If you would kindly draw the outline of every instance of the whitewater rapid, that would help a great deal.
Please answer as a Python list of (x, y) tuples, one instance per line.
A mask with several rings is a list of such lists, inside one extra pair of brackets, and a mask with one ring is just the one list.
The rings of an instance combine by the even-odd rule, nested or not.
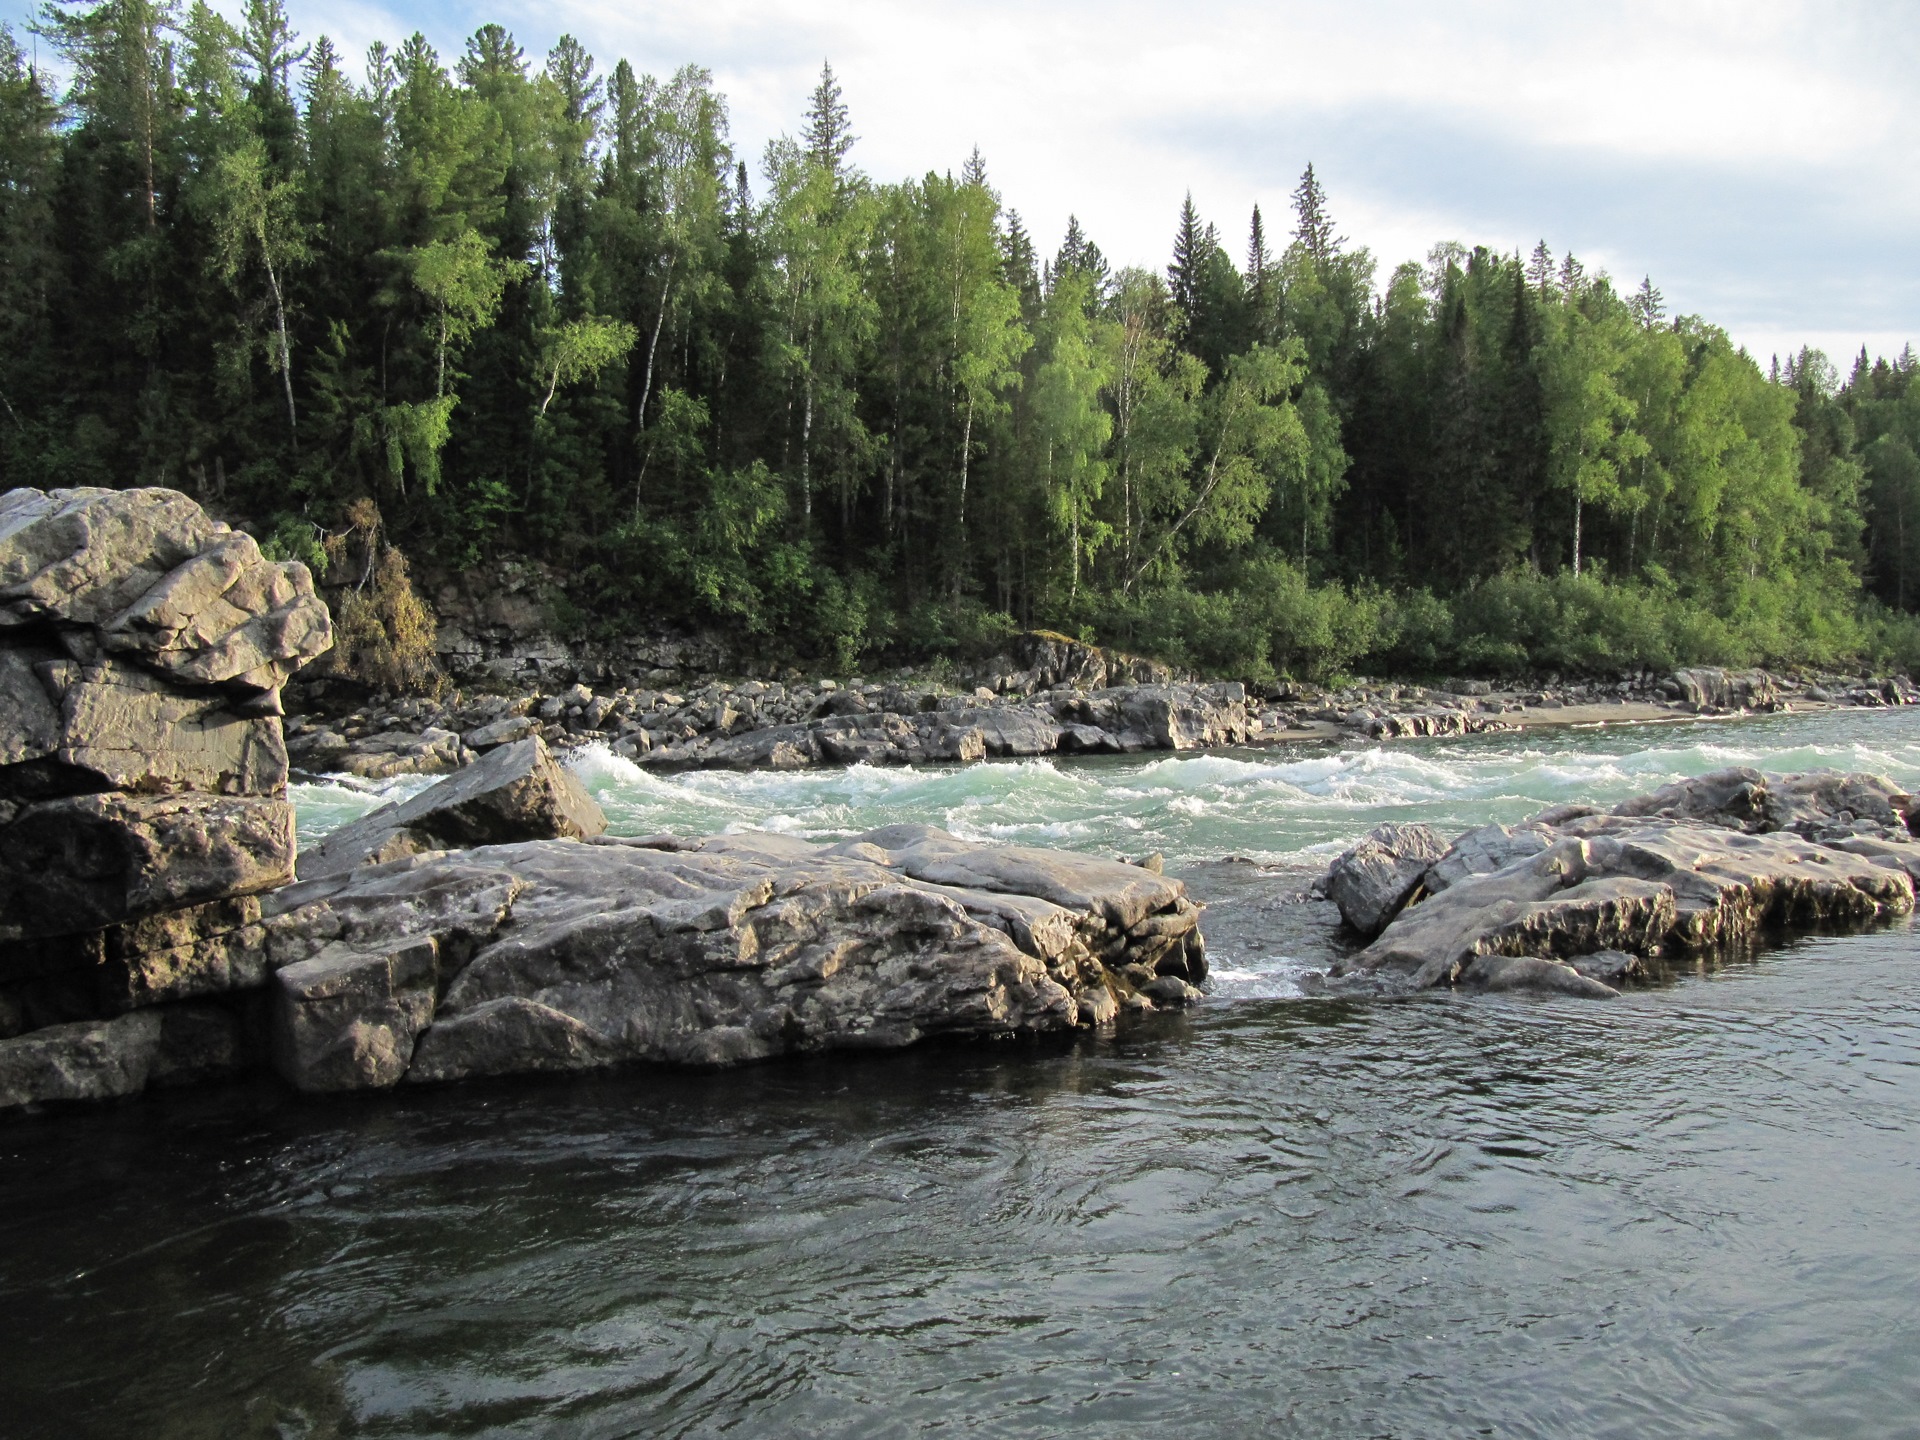
[[(1552, 803), (1615, 801), (1678, 779), (1735, 764), (1781, 773), (1824, 767), (1878, 772), (1910, 787), (1920, 786), (1920, 709), (1778, 716), (1662, 726), (1564, 730), (1452, 739), (1078, 759), (1044, 759), (908, 768), (867, 766), (812, 771), (651, 773), (597, 745), (574, 751), (566, 761), (606, 811), (613, 834), (706, 834), (761, 829), (812, 840), (833, 840), (904, 820), (938, 825), (963, 838), (1133, 856), (1159, 852), (1174, 866), (1238, 856), (1266, 865), (1315, 865), (1378, 822), (1417, 819), (1448, 833), (1493, 821), (1511, 824)], [(420, 791), (438, 777), (410, 777), (381, 786), (326, 780), (291, 787), (303, 846), (376, 806)]]

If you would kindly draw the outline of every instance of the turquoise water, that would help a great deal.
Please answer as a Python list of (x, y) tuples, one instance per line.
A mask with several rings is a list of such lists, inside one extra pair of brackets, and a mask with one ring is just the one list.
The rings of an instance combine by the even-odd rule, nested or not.
[[(1425, 820), (1446, 831), (1517, 820), (1558, 801), (1613, 801), (1686, 776), (1737, 763), (1780, 772), (1820, 767), (1871, 770), (1920, 787), (1920, 709), (1596, 729), (1572, 729), (1457, 739), (1080, 759), (1012, 761), (914, 769), (869, 766), (791, 773), (649, 773), (595, 745), (567, 760), (606, 810), (615, 834), (701, 834), (759, 828), (824, 841), (905, 820), (932, 823), (967, 838), (1137, 856), (1158, 851), (1175, 865), (1239, 855), (1265, 863), (1312, 862), (1383, 820)], [(370, 791), (330, 783), (293, 786), (303, 844), (386, 800), (418, 792), (432, 779), (412, 778)]]

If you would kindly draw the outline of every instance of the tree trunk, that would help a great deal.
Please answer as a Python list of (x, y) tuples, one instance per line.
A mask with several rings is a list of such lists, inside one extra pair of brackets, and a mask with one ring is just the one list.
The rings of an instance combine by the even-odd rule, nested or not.
[(952, 589), (956, 598), (960, 594), (967, 562), (967, 491), (970, 455), (971, 431), (975, 406), (973, 398), (969, 394), (963, 431), (959, 475), (958, 522), (958, 558), (953, 574)]
[(667, 310), (672, 276), (676, 258), (670, 255), (663, 283), (656, 321), (651, 334), (643, 382), (643, 387), (635, 415), (636, 431), (643, 434), (645, 429), (645, 411), (649, 401), (654, 372), (656, 353)]
[(810, 464), (810, 441), (813, 412), (813, 378), (811, 370), (811, 347), (808, 349), (808, 370), (804, 385), (802, 430), (800, 455), (803, 495), (803, 517), (809, 525), (812, 512), (812, 494)]
[(271, 261), (265, 259), (265, 238), (262, 234), (262, 251), (275, 303), (284, 391), (289, 420), (290, 436), (293, 452), (297, 457), (297, 420), (291, 376), (290, 347), (282, 290)]
[(1572, 568), (1573, 576), (1577, 579), (1581, 572), (1582, 501), (1577, 494), (1575, 499), (1573, 523)]

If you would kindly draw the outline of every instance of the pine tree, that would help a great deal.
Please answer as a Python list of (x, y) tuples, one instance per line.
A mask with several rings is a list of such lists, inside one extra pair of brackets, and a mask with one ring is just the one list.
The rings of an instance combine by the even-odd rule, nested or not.
[(1526, 268), (1526, 279), (1540, 299), (1550, 298), (1554, 292), (1554, 266), (1552, 253), (1543, 237), (1536, 246)]
[(1259, 205), (1255, 204), (1252, 210), (1245, 278), (1250, 289), (1264, 290), (1273, 259), (1265, 238), (1262, 217)]
[(1344, 237), (1337, 236), (1324, 191), (1310, 162), (1292, 196), (1296, 215), (1295, 238), (1315, 261), (1324, 264), (1333, 259), (1345, 243)]
[(1070, 273), (1080, 274), (1088, 280), (1090, 303), (1097, 304), (1104, 295), (1110, 267), (1099, 247), (1085, 236), (1076, 216), (1070, 215), (1068, 229), (1049, 271), (1052, 284), (1057, 285), (1064, 276)]
[(1629, 311), (1644, 329), (1652, 330), (1665, 316), (1664, 297), (1651, 281), (1650, 276), (1646, 276), (1638, 290), (1628, 300)]
[(1190, 329), (1198, 309), (1201, 270), (1211, 249), (1207, 234), (1199, 219), (1189, 190), (1184, 199), (1177, 224), (1171, 261), (1167, 269), (1170, 294), (1179, 316), (1182, 330)]
[(976, 143), (961, 170), (961, 184), (978, 187), (984, 190), (988, 188), (987, 169), (979, 147)]
[(1584, 297), (1587, 287), (1585, 267), (1570, 251), (1562, 261), (1557, 282), (1560, 296), (1569, 302), (1576, 302)]
[(821, 77), (810, 97), (802, 138), (811, 159), (837, 179), (841, 176), (846, 156), (858, 137), (851, 133), (848, 107), (844, 102), (841, 88), (829, 62), (823, 62)]

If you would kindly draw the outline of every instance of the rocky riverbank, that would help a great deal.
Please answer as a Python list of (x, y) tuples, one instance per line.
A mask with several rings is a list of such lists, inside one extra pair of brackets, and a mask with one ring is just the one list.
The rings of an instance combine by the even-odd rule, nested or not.
[(536, 735), (557, 750), (596, 742), (647, 768), (797, 769), (858, 763), (907, 764), (1340, 740), (1469, 735), (1548, 725), (1638, 724), (1827, 708), (1900, 706), (1920, 701), (1920, 690), (1904, 677), (1841, 676), (1693, 668), (1662, 675), (1640, 670), (1611, 681), (1548, 682), (1503, 690), (1483, 681), (1457, 680), (1434, 686), (1358, 682), (1343, 689), (1198, 681), (1145, 661), (1040, 632), (1021, 637), (1008, 653), (961, 680), (901, 674), (889, 680), (701, 680), (687, 685), (616, 685), (599, 691), (580, 681), (554, 691), (384, 701), (294, 717), (287, 726), (293, 765), (309, 774), (345, 774), (375, 781), (405, 774), (444, 774), (498, 745)]
[[(1123, 1010), (1185, 1005), (1207, 972), (1197, 904), (1153, 866), (1024, 848), (970, 844), (925, 826), (894, 826), (828, 847), (768, 835), (610, 840), (603, 814), (512, 704), (487, 708), (484, 735), (418, 730), (372, 754), (477, 761), (423, 793), (343, 828), (296, 861), (280, 691), (289, 674), (330, 645), (330, 620), (303, 565), (273, 562), (176, 491), (11, 491), (0, 502), (0, 1109), (114, 1097), (271, 1068), (301, 1091), (331, 1091), (642, 1060), (715, 1065), (799, 1051), (903, 1045), (934, 1034), (985, 1038), (1105, 1025)], [(1114, 713), (1141, 726), (1197, 724), (1177, 699)]]

